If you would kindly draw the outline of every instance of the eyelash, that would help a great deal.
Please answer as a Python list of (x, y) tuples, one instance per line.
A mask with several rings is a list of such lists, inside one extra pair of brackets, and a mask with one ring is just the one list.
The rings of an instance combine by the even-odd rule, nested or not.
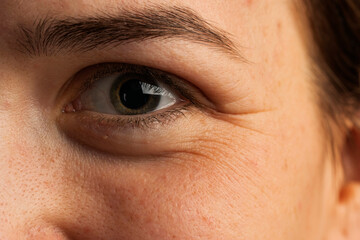
[[(145, 66), (141, 66), (122, 63), (103, 63), (90, 67), (96, 69), (94, 73), (90, 74), (81, 84), (78, 96), (82, 94), (87, 90), (91, 89), (94, 83), (110, 75), (120, 72), (128, 71), (129, 72), (134, 72), (142, 74), (151, 74), (156, 79), (171, 87), (187, 100), (188, 102), (174, 108), (161, 111), (161, 110), (157, 113), (150, 113), (136, 116), (114, 115), (92, 112), (92, 119), (99, 125), (106, 126), (110, 128), (120, 129), (147, 129), (156, 127), (156, 126), (169, 124), (181, 117), (185, 117), (190, 111), (189, 111), (192, 106), (201, 106), (196, 100), (194, 96), (196, 93), (189, 87), (185, 83), (181, 83), (180, 79), (165, 72)], [(62, 112), (66, 112), (64, 107)]]
[(188, 104), (183, 106), (169, 110), (163, 111), (165, 112), (149, 115), (126, 117), (125, 118), (121, 117), (115, 117), (113, 116), (105, 117), (104, 114), (98, 114), (92, 115), (92, 117), (96, 123), (100, 126), (104, 126), (110, 129), (122, 130), (133, 129), (142, 129), (140, 130), (154, 129), (158, 126), (161, 126), (169, 124), (174, 121), (181, 117), (185, 117), (189, 110), (192, 105)]

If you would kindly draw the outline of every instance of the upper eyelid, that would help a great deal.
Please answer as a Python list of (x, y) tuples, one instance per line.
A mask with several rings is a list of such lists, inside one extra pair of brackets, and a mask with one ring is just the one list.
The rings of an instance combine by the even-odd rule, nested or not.
[(65, 101), (59, 102), (61, 111), (63, 112), (65, 107), (70, 103), (76, 100), (80, 95), (93, 86), (93, 81), (101, 81), (102, 78), (117, 73), (115, 71), (127, 69), (129, 70), (139, 68), (151, 70), (150, 73), (162, 73), (165, 78), (162, 78), (163, 83), (169, 86), (179, 94), (178, 96), (186, 99), (199, 111), (206, 115), (216, 110), (216, 106), (214, 104), (203, 92), (203, 91), (182, 77), (167, 71), (156, 68), (143, 65), (137, 65), (132, 63), (116, 62), (101, 62), (85, 67), (78, 71), (70, 78), (67, 81), (60, 90), (57, 97), (60, 101), (64, 95)]
[[(156, 69), (150, 67), (130, 64), (122, 63), (104, 63), (91, 66), (98, 69), (88, 76), (83, 85), (80, 91), (82, 92), (91, 87), (94, 81), (98, 81), (105, 77), (117, 73), (115, 72), (128, 71), (138, 71), (138, 73), (144, 73), (144, 71), (155, 79), (159, 78), (167, 85), (173, 88), (186, 98), (193, 104), (199, 106), (201, 105), (194, 95), (196, 94), (194, 90), (195, 86), (190, 86), (190, 83), (187, 82), (179, 77), (169, 73)], [(161, 77), (158, 75), (162, 75)]]
[[(148, 80), (167, 93), (175, 100), (182, 105), (181, 109), (188, 108), (188, 104), (193, 105), (193, 96), (186, 97), (187, 94), (184, 94), (184, 90), (183, 86), (178, 92), (178, 87), (174, 89), (171, 83), (174, 83), (181, 80), (175, 80), (168, 76), (171, 74), (145, 66), (121, 63), (103, 63), (101, 64), (97, 64), (86, 68), (85, 71), (90, 71), (90, 74), (85, 74), (86, 78), (80, 81), (81, 86), (80, 90), (67, 104), (63, 106), (62, 111), (67, 113), (72, 112), (85, 111), (87, 110), (97, 112), (95, 109), (88, 108), (85, 106), (94, 106), (91, 102), (89, 96), (96, 95), (96, 92), (91, 92), (94, 85), (94, 91), (99, 91), (105, 93), (100, 85), (102, 80), (109, 82), (117, 81), (117, 72), (122, 80), (122, 76), (129, 77), (135, 76), (135, 80), (139, 76), (136, 74), (140, 74), (139, 81), (144, 76), (145, 84), (147, 76), (151, 77)], [(75, 75), (74, 83), (77, 82), (76, 75), (81, 75), (81, 71)], [(175, 112), (179, 111), (179, 107), (176, 107)], [(171, 112), (170, 108), (167, 112)], [(108, 77), (108, 80), (103, 79)], [(161, 94), (161, 96), (167, 96), (165, 95)], [(74, 105), (80, 106), (78, 108)], [(101, 112), (106, 114), (108, 112)]]

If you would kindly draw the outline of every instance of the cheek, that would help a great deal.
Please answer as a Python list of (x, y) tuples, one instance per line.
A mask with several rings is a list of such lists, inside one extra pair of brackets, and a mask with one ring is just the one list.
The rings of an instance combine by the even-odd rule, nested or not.
[[(312, 118), (290, 121), (292, 126), (283, 120), (280, 128), (276, 126), (273, 114), (271, 121), (265, 115), (236, 121), (213, 120), (202, 123), (208, 126), (207, 131), (192, 132), (195, 137), (192, 141), (176, 145), (176, 141), (169, 142), (173, 149), (179, 149), (162, 155), (143, 158), (136, 157), (118, 159), (86, 150), (74, 151), (77, 147), (61, 140), (55, 145), (49, 140), (46, 149), (39, 147), (47, 139), (33, 138), (38, 134), (22, 132), (22, 136), (29, 141), (6, 141), (8, 145), (3, 147), (11, 153), (2, 152), (2, 156), (10, 166), (1, 170), (11, 169), (5, 175), (22, 180), (13, 182), (12, 192), (7, 196), (19, 196), (7, 200), (17, 212), (14, 216), (45, 215), (72, 236), (81, 238), (87, 236), (127, 239), (168, 239), (174, 236), (180, 239), (237, 239), (240, 234), (245, 239), (265, 239), (268, 235), (275, 239), (282, 239), (281, 236), (289, 236), (284, 239), (296, 239), (308, 226), (312, 223), (309, 218), (317, 219), (318, 205), (321, 186), (321, 155), (317, 144), (320, 140), (314, 129), (302, 127)], [(47, 137), (53, 141), (58, 138), (55, 132), (49, 131)], [(252, 122), (266, 122), (263, 127), (259, 124), (244, 124)], [(290, 116), (278, 115), (278, 119), (288, 119)], [(302, 129), (290, 132), (286, 129)], [(283, 226), (280, 230), (275, 227), (279, 225)], [(10, 179), (1, 182), (12, 182)], [(5, 185), (1, 189), (8, 189)]]
[[(83, 219), (78, 227), (79, 231), (85, 231), (82, 226), (101, 226), (99, 231), (112, 232), (111, 228), (124, 230), (119, 233), (125, 240), (131, 236), (139, 236), (139, 239), (167, 239), (171, 236), (177, 236), (183, 239), (192, 239), (196, 236), (202, 239), (235, 239), (240, 233), (248, 239), (264, 239), (269, 234), (275, 237), (290, 233), (287, 229), (293, 234), (301, 231), (300, 223), (310, 216), (306, 215), (317, 193), (312, 180), (316, 180), (314, 165), (317, 160), (312, 149), (305, 150), (308, 146), (299, 143), (296, 139), (303, 138), (293, 133), (289, 139), (281, 133), (276, 137), (259, 133), (245, 128), (224, 126), (219, 127), (219, 123), (214, 125), (223, 131), (216, 131), (216, 127), (206, 135), (198, 138), (187, 151), (180, 151), (157, 157), (117, 162), (97, 163), (85, 166), (87, 174), (77, 182), (70, 183), (70, 189), (79, 189), (82, 201), (86, 207), (81, 214), (77, 210), (78, 218)], [(280, 224), (284, 226), (281, 230), (273, 231)], [(92, 218), (85, 217), (87, 212), (91, 212)], [(298, 230), (293, 229), (296, 225)]]
[[(217, 132), (218, 124), (214, 124), (212, 129), (204, 135), (200, 134), (196, 140), (178, 146), (179, 152), (170, 152), (161, 156), (148, 157), (141, 159), (137, 157), (120, 159), (105, 159), (104, 156), (78, 159), (66, 160), (69, 165), (65, 172), (65, 179), (62, 184), (66, 186), (64, 195), (72, 197), (64, 199), (66, 206), (71, 206), (67, 214), (64, 214), (60, 222), (68, 229), (75, 229), (80, 234), (85, 236), (87, 229), (92, 228), (95, 236), (100, 236), (105, 233), (109, 236), (117, 237), (121, 239), (148, 239), (168, 239), (175, 236), (181, 239), (235, 239), (247, 226), (256, 221), (252, 217), (266, 199), (261, 196), (263, 189), (259, 187), (263, 181), (257, 166), (263, 155), (265, 143), (259, 138), (250, 135), (248, 130), (241, 130), (234, 132), (228, 127)], [(75, 163), (79, 163), (77, 168), (70, 167)], [(72, 219), (67, 218), (71, 213)]]

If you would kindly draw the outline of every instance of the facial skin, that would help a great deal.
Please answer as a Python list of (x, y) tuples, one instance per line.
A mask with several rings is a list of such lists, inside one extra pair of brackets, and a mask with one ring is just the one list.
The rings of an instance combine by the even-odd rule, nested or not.
[[(0, 239), (158, 239), (245, 239), (249, 240), (264, 239), (311, 240), (330, 239), (346, 226), (335, 221), (342, 174), (334, 172), (334, 162), (328, 150), (328, 138), (324, 129), (309, 68), (310, 62), (293, 4), (289, 1), (218, 1), (214, 0), (198, 1), (62, 0), (44, 0), (24, 1), (2, 0), (0, 6)], [(208, 44), (179, 37), (149, 39), (82, 51), (63, 50), (32, 56), (18, 47), (19, 25), (31, 30), (39, 19), (51, 17), (59, 21), (73, 17), (82, 19), (105, 14), (118, 16), (130, 11), (141, 12), (148, 8), (160, 6), (188, 8), (230, 37), (234, 47), (238, 49), (240, 57)], [(148, 126), (131, 126), (115, 120), (129, 117), (102, 113), (98, 107), (74, 112), (65, 110), (81, 93), (82, 82), (87, 76), (96, 72), (98, 63), (123, 63), (150, 67), (177, 76), (178, 82), (190, 89), (196, 104), (191, 103), (187, 110), (169, 119), (160, 117), (161, 123), (150, 122)], [(349, 232), (333, 239), (354, 239), (359, 236)]]

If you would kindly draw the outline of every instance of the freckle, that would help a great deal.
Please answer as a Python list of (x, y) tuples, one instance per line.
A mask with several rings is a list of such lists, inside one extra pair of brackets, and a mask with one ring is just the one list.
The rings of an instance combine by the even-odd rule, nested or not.
[(253, 0), (247, 0), (246, 3), (247, 6), (249, 7), (253, 4)]
[(88, 227), (84, 227), (83, 229), (84, 233), (89, 234), (93, 231)]
[(350, 234), (349, 233), (347, 228), (343, 228), (341, 232), (342, 235), (346, 237)]
[(279, 21), (277, 23), (277, 28), (278, 32), (281, 32), (282, 28), (282, 23), (283, 22)]
[(283, 170), (286, 171), (288, 170), (288, 162), (286, 159), (285, 162), (283, 166), (282, 167)]
[(302, 205), (299, 201), (298, 208), (298, 210), (301, 211), (302, 209)]

